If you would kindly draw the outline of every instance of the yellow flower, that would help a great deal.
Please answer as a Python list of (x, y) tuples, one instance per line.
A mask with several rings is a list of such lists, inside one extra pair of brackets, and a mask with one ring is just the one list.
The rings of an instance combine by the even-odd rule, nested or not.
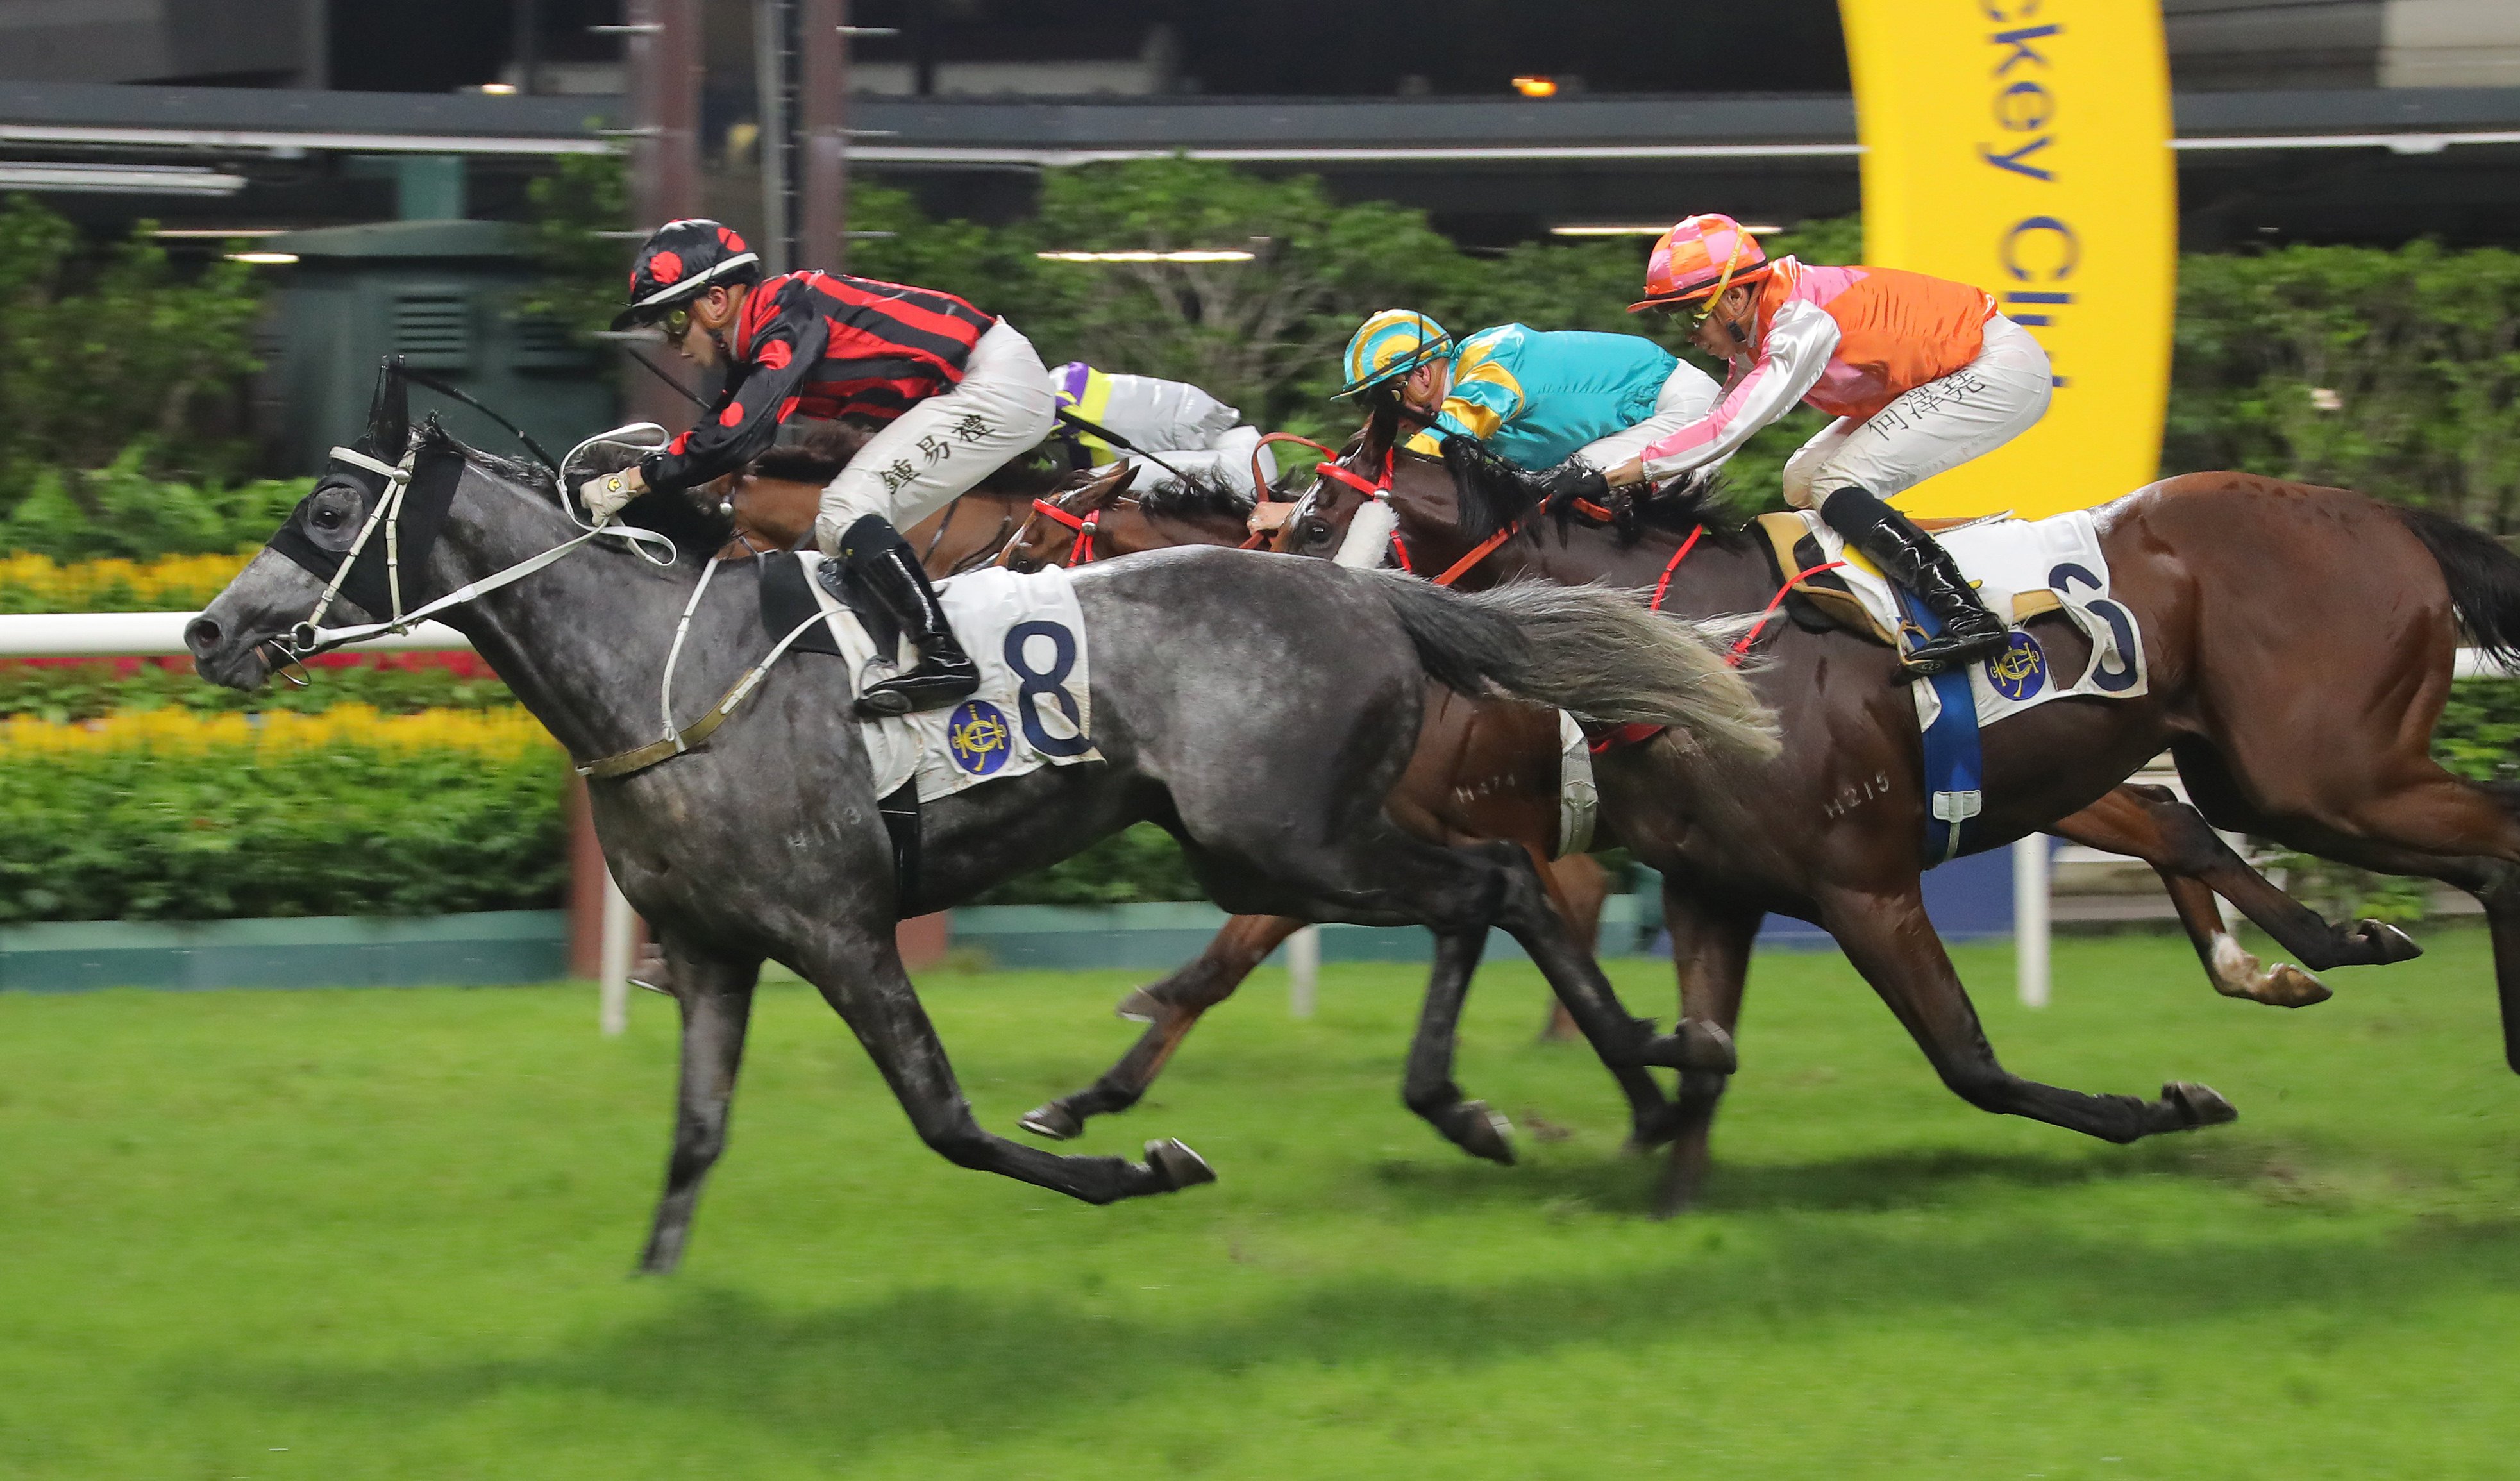
[(0, 758), (135, 751), (173, 756), (199, 755), (214, 751), (248, 751), (256, 761), (338, 748), (394, 752), (458, 752), (497, 761), (513, 761), (557, 745), (530, 713), (515, 706), (486, 710), (433, 709), (406, 715), (384, 715), (364, 704), (345, 704), (313, 714), (276, 711), (250, 716), (239, 713), (200, 714), (176, 708), (121, 712), (91, 722), (59, 724), (21, 715), (0, 722)]
[(237, 575), (253, 553), (174, 556), (144, 563), (114, 558), (61, 565), (44, 556), (28, 554), (0, 558), (0, 598), (15, 597), (18, 605), (67, 611), (112, 609), (192, 610), (204, 606)]

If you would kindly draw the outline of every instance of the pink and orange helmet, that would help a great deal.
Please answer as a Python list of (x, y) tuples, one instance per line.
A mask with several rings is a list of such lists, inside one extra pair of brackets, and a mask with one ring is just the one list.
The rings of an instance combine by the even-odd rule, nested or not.
[(1709, 213), (1685, 218), (1657, 239), (1649, 257), (1643, 298), (1630, 306), (1630, 313), (1716, 296), (1732, 286), (1763, 279), (1772, 268), (1756, 239), (1730, 216)]

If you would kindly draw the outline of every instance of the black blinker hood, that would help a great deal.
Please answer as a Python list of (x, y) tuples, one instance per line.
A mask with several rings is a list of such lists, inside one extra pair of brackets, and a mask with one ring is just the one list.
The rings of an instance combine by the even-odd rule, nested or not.
[[(461, 449), (431, 437), (421, 447), (403, 501), (394, 537), (405, 611), (426, 600), (417, 587), (448, 516), (465, 463)], [(371, 534), (340, 588), (340, 595), (382, 622), (393, 616), (392, 585), (387, 570), (388, 534), (382, 526)], [(305, 526), (315, 496), (310, 493), (266, 545), (327, 583), (340, 569), (345, 554), (319, 546)], [(337, 462), (330, 466), (323, 483), (347, 483), (361, 491), (352, 530), (363, 524), (384, 492), (387, 479), (368, 470)]]

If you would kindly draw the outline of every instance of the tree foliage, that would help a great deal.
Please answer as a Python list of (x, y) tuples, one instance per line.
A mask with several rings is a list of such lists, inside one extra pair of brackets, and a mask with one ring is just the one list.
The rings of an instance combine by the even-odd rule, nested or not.
[(2295, 247), (2256, 255), (2182, 258), (2174, 384), (2163, 464), (2169, 470), (2234, 468), (2289, 478), (2348, 486), (2392, 501), (2432, 508), (2500, 534), (2520, 528), (2520, 253), (2495, 248), (2455, 251), (2419, 242), (2394, 250), (2344, 247)]
[(221, 258), (189, 277), (177, 271), (144, 220), (127, 240), (99, 254), (86, 249), (68, 221), (22, 195), (0, 205), (0, 512), (19, 503), (46, 470), (66, 471), (60, 494), (93, 516), (102, 493), (76, 472), (114, 466), (131, 473), (186, 473), (216, 482), (241, 470), (250, 447), (242, 432), (242, 385), (257, 366), (249, 335), (264, 300), (248, 267)]

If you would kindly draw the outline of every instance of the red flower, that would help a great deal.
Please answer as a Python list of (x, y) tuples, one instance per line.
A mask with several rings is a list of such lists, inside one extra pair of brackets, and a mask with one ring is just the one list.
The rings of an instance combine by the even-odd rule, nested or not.
[(669, 286), (680, 280), (684, 273), (684, 263), (677, 253), (670, 251), (658, 251), (649, 261), (649, 273), (659, 286)]
[(775, 370), (787, 367), (792, 361), (792, 346), (784, 340), (771, 340), (762, 345), (756, 357), (757, 363), (766, 369)]

